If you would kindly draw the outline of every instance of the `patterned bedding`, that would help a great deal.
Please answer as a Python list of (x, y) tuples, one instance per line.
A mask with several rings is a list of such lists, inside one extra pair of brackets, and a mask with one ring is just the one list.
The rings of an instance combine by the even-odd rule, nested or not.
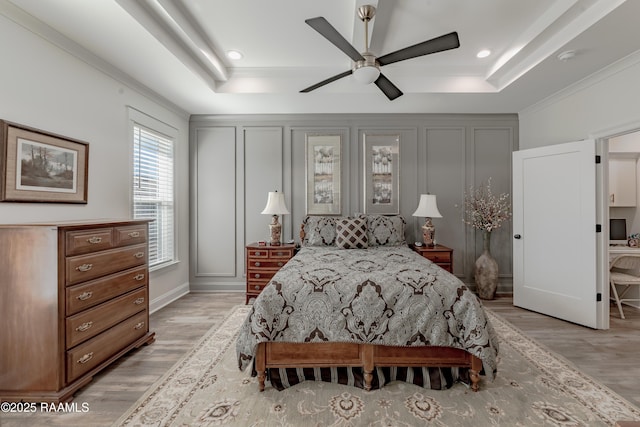
[(482, 359), (484, 374), (492, 380), (496, 372), (499, 344), (495, 333), (478, 299), (459, 279), (413, 251), (405, 245), (399, 246), (381, 246), (365, 249), (339, 249), (335, 247), (304, 247), (275, 275), (256, 300), (242, 327), (236, 346), (239, 368), (245, 370), (252, 360), (258, 343), (266, 341), (297, 342), (317, 342), (322, 341), (368, 343), (395, 346), (445, 346), (463, 349)]

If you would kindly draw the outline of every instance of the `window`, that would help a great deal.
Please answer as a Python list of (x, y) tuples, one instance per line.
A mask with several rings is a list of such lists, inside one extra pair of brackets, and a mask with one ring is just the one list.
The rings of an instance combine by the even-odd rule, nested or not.
[(149, 263), (150, 267), (173, 262), (175, 258), (175, 244), (174, 173), (174, 139), (168, 136), (144, 126), (133, 120), (133, 219), (153, 219), (149, 224)]

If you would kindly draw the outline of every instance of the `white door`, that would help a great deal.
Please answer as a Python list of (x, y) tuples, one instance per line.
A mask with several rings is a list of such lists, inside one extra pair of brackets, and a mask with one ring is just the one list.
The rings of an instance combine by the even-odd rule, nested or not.
[(588, 140), (513, 152), (513, 295), (514, 305), (527, 309), (593, 328), (597, 327), (596, 183), (595, 141)]

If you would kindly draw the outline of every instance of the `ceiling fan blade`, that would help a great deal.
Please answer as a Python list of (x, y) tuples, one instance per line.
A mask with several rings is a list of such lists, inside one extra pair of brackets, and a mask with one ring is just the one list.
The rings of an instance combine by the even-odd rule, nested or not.
[(344, 77), (348, 76), (353, 73), (352, 69), (347, 71), (339, 74), (306, 88), (300, 91), (302, 93), (306, 93), (314, 90), (327, 84), (337, 80)]
[(323, 17), (317, 17), (315, 18), (307, 19), (305, 22), (342, 51), (354, 61), (365, 60), (362, 56), (339, 32)]
[(448, 50), (458, 48), (460, 45), (457, 32), (453, 32), (421, 43), (419, 43), (376, 58), (381, 66), (417, 57)]
[(387, 78), (381, 73), (375, 83), (388, 98), (389, 100), (393, 100), (404, 94)]

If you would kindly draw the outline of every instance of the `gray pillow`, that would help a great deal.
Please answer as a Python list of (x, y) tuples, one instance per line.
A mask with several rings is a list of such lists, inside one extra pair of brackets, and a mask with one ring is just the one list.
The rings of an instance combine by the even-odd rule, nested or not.
[(304, 238), (302, 241), (302, 246), (332, 246), (335, 244), (336, 232), (336, 218), (327, 216), (308, 216), (303, 220), (302, 227), (305, 234)]
[(406, 223), (404, 219), (401, 215), (393, 215), (389, 216), (381, 215), (364, 215), (367, 221), (368, 237), (369, 246), (398, 246), (406, 244), (404, 233)]

